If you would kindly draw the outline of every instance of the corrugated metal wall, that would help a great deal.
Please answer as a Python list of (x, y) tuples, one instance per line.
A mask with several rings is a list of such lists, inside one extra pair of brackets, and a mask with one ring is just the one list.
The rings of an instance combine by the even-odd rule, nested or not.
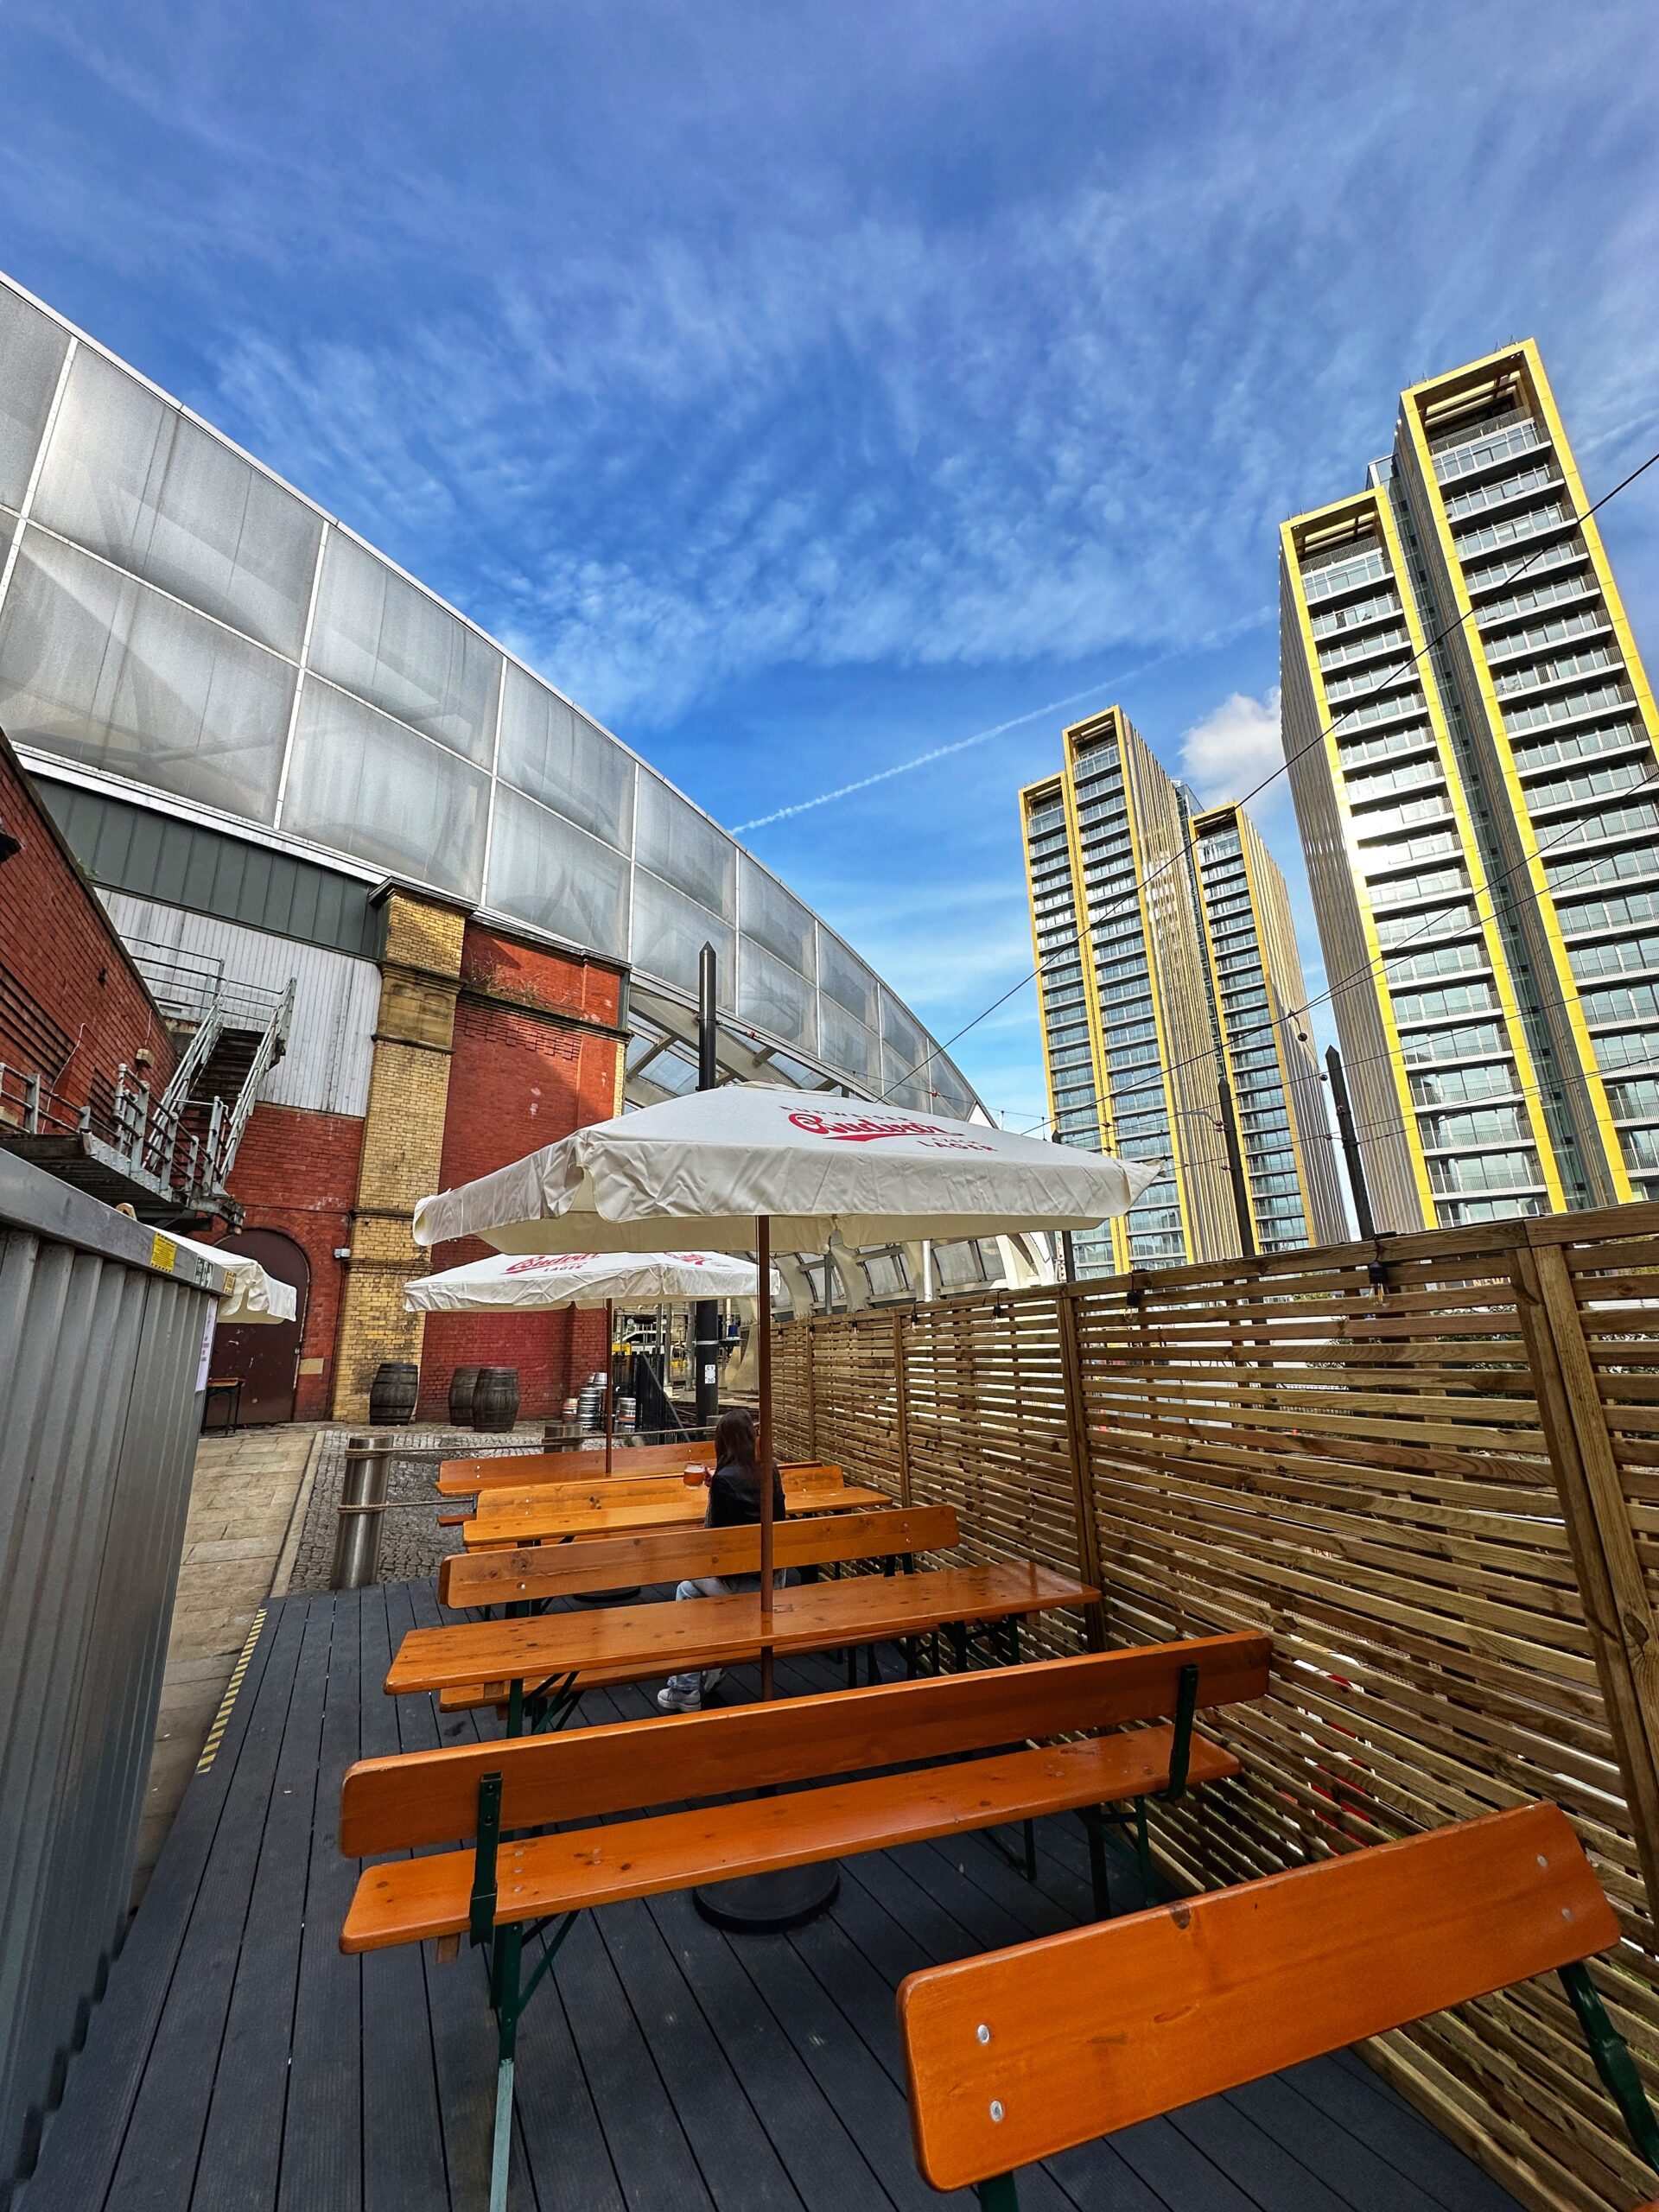
[(384, 947), (384, 911), (371, 902), (375, 883), (167, 813), (58, 779), (48, 769), (39, 774), (36, 787), (82, 866), (99, 887), (164, 901), (251, 928), (375, 960)]
[(151, 1750), (200, 1415), (196, 1383), (219, 1271), (186, 1258), (149, 1230), (17, 1160), (0, 1153), (0, 2204), (32, 2153), (41, 2115), (54, 2101), (125, 1928), (135, 1844)]
[(296, 979), (293, 1025), (285, 1054), (263, 1085), (261, 1098), (270, 1103), (356, 1117), (365, 1116), (381, 978), (375, 963), (127, 893), (105, 892), (103, 899), (124, 942), (156, 944), (219, 961), (225, 981), (278, 992)]

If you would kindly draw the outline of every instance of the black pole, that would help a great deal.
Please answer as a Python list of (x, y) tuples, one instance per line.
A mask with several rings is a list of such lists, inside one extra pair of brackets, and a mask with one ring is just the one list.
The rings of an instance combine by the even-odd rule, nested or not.
[[(716, 1302), (705, 1300), (696, 1303), (693, 1317), (693, 1351), (696, 1419), (700, 1432), (709, 1434), (718, 1414), (719, 1385), (718, 1345), (719, 1319)], [(716, 952), (711, 944), (705, 943), (700, 953), (698, 1022), (698, 1089), (706, 1091), (718, 1087), (717, 1058)]]
[[(1063, 1283), (1069, 1284), (1077, 1281), (1073, 1234), (1071, 1230), (1064, 1230), (1060, 1232), (1061, 1279)], [(1065, 1141), (1057, 1128), (1052, 1134), (1052, 1141), (1057, 1144)]]
[(1231, 1088), (1225, 1075), (1217, 1073), (1218, 1090), (1222, 1126), (1229, 1173), (1238, 1226), (1242, 1255), (1249, 1258), (1257, 1254)]
[(1376, 1233), (1342, 1062), (1337, 1047), (1332, 1046), (1327, 1049), (1326, 1064), (1340, 1139), (1352, 1194), (1357, 1230), (1361, 1239), (1372, 1240)]

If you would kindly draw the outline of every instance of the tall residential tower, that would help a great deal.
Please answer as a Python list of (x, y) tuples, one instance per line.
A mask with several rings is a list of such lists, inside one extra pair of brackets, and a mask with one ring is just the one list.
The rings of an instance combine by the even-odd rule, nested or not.
[(1341, 1240), (1346, 1233), (1344, 1212), (1306, 1007), (1306, 995), (1284, 877), (1243, 806), (1229, 804), (1200, 813), (1192, 819), (1191, 845), (1198, 910), (1225, 1071), (1237, 1117), (1254, 1242), (1264, 1253)]
[(1222, 1131), (1218, 1075), (1227, 1074), (1236, 1097), (1254, 1241), (1264, 1250), (1341, 1236), (1343, 1225), (1315, 1071), (1291, 1014), (1305, 998), (1282, 878), (1241, 811), (1229, 807), (1198, 816), (1118, 708), (1067, 729), (1063, 770), (1022, 791), (1022, 817), (1052, 1123), (1061, 1141), (1171, 1165), (1128, 1217), (1077, 1243), (1080, 1272), (1176, 1265), (1237, 1254), (1241, 1244)]
[(1405, 1230), (1659, 1196), (1659, 777), (1654, 704), (1536, 347), (1529, 340), (1405, 391), (1391, 457), (1371, 465), (1365, 490), (1286, 523), (1281, 537), (1281, 626), (1285, 745), (1363, 1160), (1379, 1228)]

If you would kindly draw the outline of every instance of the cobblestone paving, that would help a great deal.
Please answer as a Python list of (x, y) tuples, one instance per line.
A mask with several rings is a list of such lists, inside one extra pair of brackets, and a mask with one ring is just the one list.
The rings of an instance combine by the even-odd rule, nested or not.
[[(441, 1558), (461, 1550), (460, 1529), (436, 1526), (437, 1511), (454, 1509), (454, 1502), (441, 1500), (435, 1489), (437, 1458), (406, 1456), (476, 1457), (541, 1449), (542, 1427), (538, 1421), (505, 1433), (417, 1427), (395, 1432), (397, 1445), (388, 1481), (389, 1509), (384, 1516), (378, 1577), (382, 1583), (435, 1576)], [(349, 1432), (343, 1428), (329, 1432), (322, 1440), (310, 1500), (289, 1586), (294, 1591), (321, 1591), (328, 1587)]]

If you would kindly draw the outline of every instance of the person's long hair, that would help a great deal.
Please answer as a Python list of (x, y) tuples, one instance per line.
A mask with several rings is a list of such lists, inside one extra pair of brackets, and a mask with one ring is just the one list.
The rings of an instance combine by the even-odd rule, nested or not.
[(714, 1433), (716, 1464), (734, 1465), (751, 1474), (756, 1471), (756, 1436), (753, 1416), (744, 1408), (734, 1408), (719, 1416)]

